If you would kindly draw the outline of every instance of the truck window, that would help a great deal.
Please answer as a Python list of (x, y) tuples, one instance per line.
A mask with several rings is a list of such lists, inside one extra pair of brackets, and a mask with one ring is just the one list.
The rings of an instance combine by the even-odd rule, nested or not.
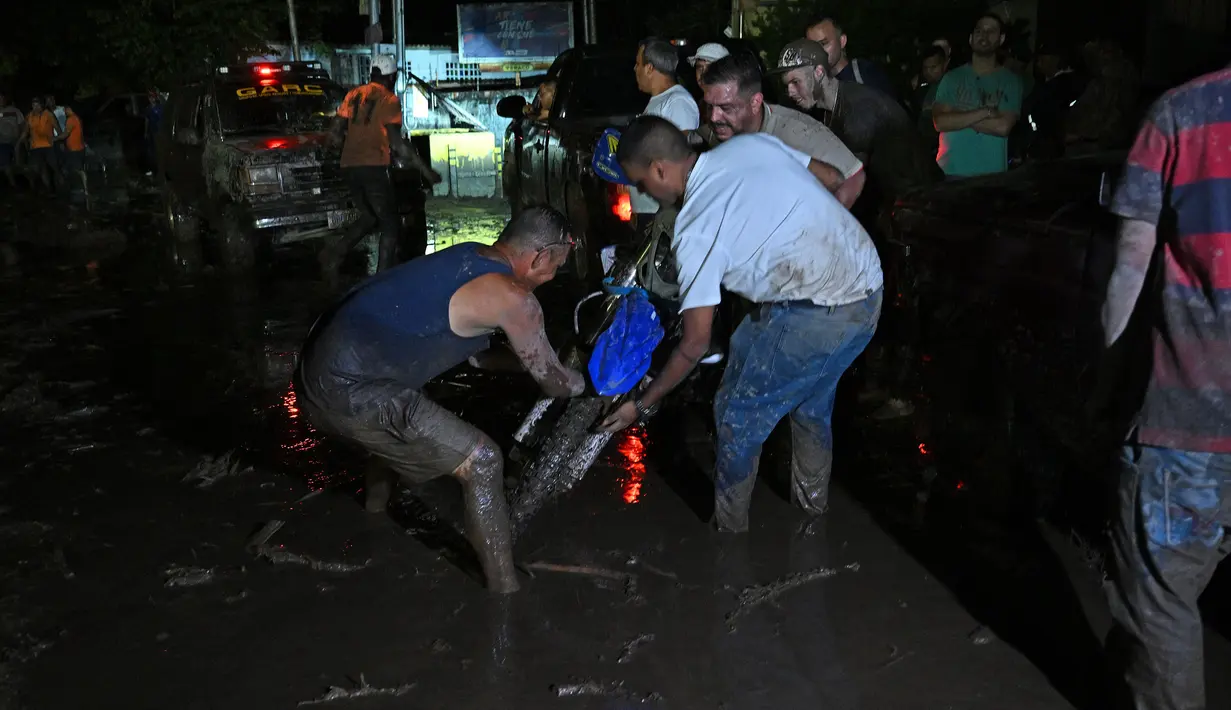
[(572, 84), (572, 93), (568, 109), (568, 118), (583, 118), (617, 116), (631, 116), (641, 113), (647, 104), (649, 97), (638, 89), (631, 59), (625, 60), (612, 57), (594, 57), (584, 59), (578, 68), (576, 77)]
[[(185, 131), (197, 128), (201, 93), (199, 87), (188, 87), (183, 90), (180, 100), (176, 102), (173, 120), (174, 134), (177, 141), (181, 141)], [(198, 130), (197, 137), (204, 138), (203, 134)]]
[(308, 79), (301, 81), (286, 76), (284, 81), (268, 79), (246, 83), (231, 83), (218, 86), (218, 110), (223, 132), (230, 134), (292, 133), (302, 131), (322, 131), (328, 129), (328, 125), (346, 94), (341, 88), (327, 81)]

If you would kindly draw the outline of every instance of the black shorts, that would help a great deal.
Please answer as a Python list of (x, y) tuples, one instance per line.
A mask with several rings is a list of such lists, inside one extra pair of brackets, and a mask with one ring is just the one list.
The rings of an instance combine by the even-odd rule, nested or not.
[(29, 165), (34, 168), (39, 169), (46, 167), (54, 170), (57, 164), (55, 150), (50, 147), (45, 148), (33, 148), (28, 151), (28, 157)]
[(63, 164), (65, 172), (84, 172), (86, 168), (86, 150), (74, 151), (70, 151), (66, 150), (63, 154)]
[(316, 403), (298, 386), (297, 395), (312, 424), (323, 432), (340, 437), (382, 459), (396, 472), (416, 483), (451, 474), (467, 460), (485, 436), (481, 431), (432, 401), (416, 389), (392, 388), (384, 396), (373, 399), (367, 391), (363, 400), (373, 403), (356, 412)]

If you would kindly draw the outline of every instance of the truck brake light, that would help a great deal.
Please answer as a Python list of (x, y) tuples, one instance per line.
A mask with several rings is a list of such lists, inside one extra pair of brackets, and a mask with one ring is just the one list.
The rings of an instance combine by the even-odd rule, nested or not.
[(609, 202), (611, 206), (611, 211), (621, 222), (631, 222), (633, 217), (633, 213), (630, 194), (627, 186), (612, 184), (608, 183), (608, 190)]

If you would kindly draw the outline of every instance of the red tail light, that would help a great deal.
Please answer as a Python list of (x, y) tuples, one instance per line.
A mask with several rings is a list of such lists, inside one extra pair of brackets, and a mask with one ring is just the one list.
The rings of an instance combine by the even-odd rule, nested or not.
[(259, 74), (263, 76), (268, 76), (273, 73), (273, 69), (268, 66), (262, 66), (258, 68)]
[(611, 212), (622, 222), (631, 222), (633, 217), (633, 213), (631, 201), (631, 196), (627, 187), (622, 185), (608, 184), (608, 195)]

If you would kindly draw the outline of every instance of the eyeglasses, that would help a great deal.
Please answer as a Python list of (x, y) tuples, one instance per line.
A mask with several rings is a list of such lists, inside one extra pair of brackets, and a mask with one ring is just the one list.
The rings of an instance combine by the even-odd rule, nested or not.
[(565, 232), (562, 232), (559, 241), (550, 243), (540, 248), (538, 251), (541, 252), (554, 247), (561, 246), (566, 246), (571, 251), (576, 246), (576, 242), (573, 236)]

